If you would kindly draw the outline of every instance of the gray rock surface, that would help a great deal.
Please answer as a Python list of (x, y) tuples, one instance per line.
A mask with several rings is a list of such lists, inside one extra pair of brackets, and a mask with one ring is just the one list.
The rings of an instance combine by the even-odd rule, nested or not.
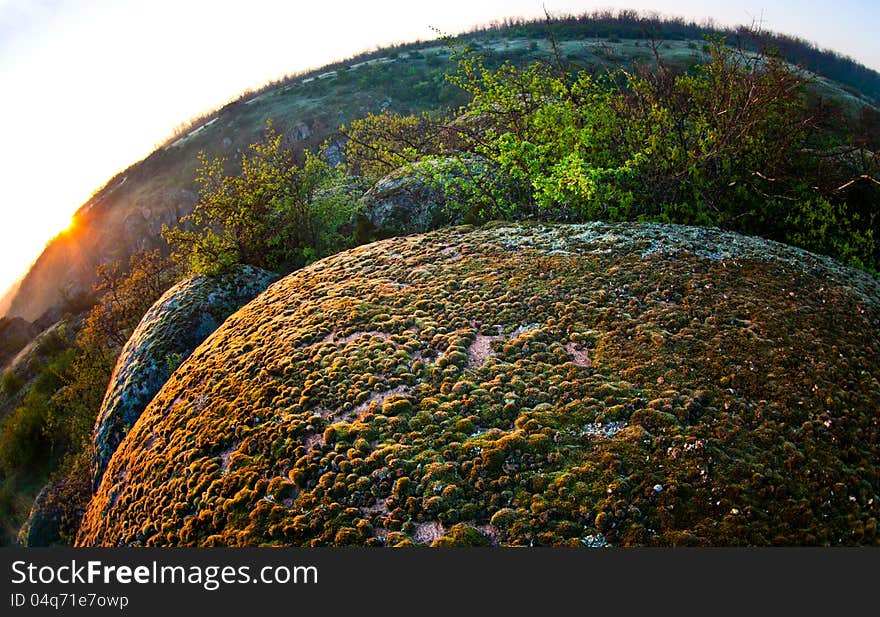
[(231, 314), (267, 288), (277, 275), (249, 266), (241, 266), (233, 272), (217, 277), (195, 276), (180, 282), (167, 291), (144, 316), (120, 354), (98, 416), (93, 436), (94, 448), (92, 466), (93, 488), (97, 489), (111, 456), (140, 415), (177, 366)]
[(72, 468), (62, 476), (51, 479), (40, 491), (33, 503), (27, 520), (19, 532), (19, 544), (29, 547), (71, 546), (90, 498), (90, 482), (87, 468), (77, 461)]
[(19, 541), (24, 545), (30, 547), (46, 547), (60, 544), (61, 512), (51, 501), (52, 484), (47, 484), (39, 493), (33, 504), (28, 518), (19, 535)]
[(385, 238), (429, 231), (448, 225), (465, 222), (462, 210), (455, 208), (453, 204), (463, 200), (458, 181), (470, 171), (483, 175), (487, 174), (486, 161), (476, 158), (459, 161), (451, 159), (440, 158), (424, 160), (399, 168), (376, 183), (362, 198), (362, 214), (381, 238)]

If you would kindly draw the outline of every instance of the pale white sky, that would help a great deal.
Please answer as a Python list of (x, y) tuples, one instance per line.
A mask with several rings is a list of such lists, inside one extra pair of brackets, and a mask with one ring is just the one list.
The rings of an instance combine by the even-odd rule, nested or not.
[(75, 210), (117, 172), (149, 154), (179, 123), (225, 103), (242, 91), (289, 73), (319, 66), (386, 43), (433, 38), (432, 26), (451, 33), (508, 16), (538, 16), (544, 4), (551, 12), (581, 12), (598, 8), (632, 8), (697, 19), (712, 17), (720, 24), (732, 25), (761, 19), (765, 29), (793, 34), (851, 56), (880, 70), (880, 46), (875, 31), (880, 13), (874, 0), (789, 0), (769, 2), (731, 0), (613, 1), (517, 0), (417, 2), (413, 0), (392, 0), (304, 2), (265, 0), (0, 0), (0, 262), (0, 292), (22, 274), (52, 236), (68, 225)]

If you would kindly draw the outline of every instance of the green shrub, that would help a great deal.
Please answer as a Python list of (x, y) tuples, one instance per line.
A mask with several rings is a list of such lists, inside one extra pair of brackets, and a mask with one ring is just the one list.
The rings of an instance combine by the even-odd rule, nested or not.
[(340, 130), (348, 139), (345, 148), (346, 161), (350, 170), (354, 173), (375, 181), (404, 165), (419, 160), (426, 154), (440, 152), (439, 137), (440, 124), (425, 114), (418, 116), (384, 112), (377, 114), (371, 114), (353, 121), (347, 126), (343, 126)]
[(200, 199), (192, 213), (182, 219), (183, 225), (175, 228), (163, 227), (163, 236), (173, 248), (176, 258), (194, 272), (210, 275), (219, 274), (238, 264), (246, 264), (281, 273), (289, 272), (327, 254), (346, 248), (349, 238), (340, 234), (340, 227), (347, 224), (356, 207), (351, 191), (342, 190), (342, 170), (333, 167), (319, 156), (306, 152), (302, 164), (296, 164), (292, 150), (284, 148), (283, 137), (268, 121), (264, 139), (250, 146), (250, 152), (241, 156), (241, 172), (236, 175), (227, 175), (225, 158), (210, 159), (200, 152), (201, 166), (196, 180), (200, 187)]
[(2, 379), (2, 391), (5, 396), (10, 397), (18, 393), (25, 381), (12, 370), (8, 370), (4, 372)]
[(585, 71), (569, 74), (554, 65), (538, 62), (522, 69), (508, 63), (491, 69), (487, 58), (468, 51), (457, 52), (459, 71), (451, 80), (472, 98), (436, 141), (422, 119), (384, 114), (355, 121), (349, 146), (352, 170), (375, 177), (419, 160), (432, 162), (419, 168), (430, 186), (443, 190), (449, 218), (477, 224), (492, 219), (651, 221), (718, 227), (768, 237), (824, 253), (870, 271), (880, 270), (875, 210), (880, 191), (880, 161), (870, 148), (872, 128), (877, 122), (868, 114), (858, 122), (841, 130), (841, 117), (809, 101), (803, 77), (773, 55), (755, 57), (715, 41), (706, 46), (707, 60), (685, 74), (670, 69), (623, 71), (597, 78)]
[(44, 467), (47, 461), (47, 455), (51, 450), (51, 441), (45, 430), (47, 419), (47, 409), (44, 402), (30, 396), (28, 401), (17, 408), (5, 420), (0, 431), (0, 466), (8, 474), (20, 469), (27, 469), (37, 467)]

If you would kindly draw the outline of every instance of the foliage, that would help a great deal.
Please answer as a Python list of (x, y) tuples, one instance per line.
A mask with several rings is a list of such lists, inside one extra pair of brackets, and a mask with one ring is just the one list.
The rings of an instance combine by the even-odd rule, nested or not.
[(23, 379), (10, 370), (8, 370), (3, 373), (2, 380), (0, 383), (0, 388), (5, 396), (10, 397), (17, 393), (24, 384)]
[(96, 270), (98, 281), (93, 291), (102, 299), (90, 310), (80, 334), (79, 348), (121, 347), (127, 341), (132, 329), (155, 300), (160, 296), (179, 273), (176, 265), (165, 257), (157, 250), (135, 254), (130, 258), (127, 269), (119, 262), (100, 265)]
[(177, 273), (176, 268), (156, 251), (136, 255), (131, 258), (127, 273), (119, 263), (97, 269), (100, 281), (94, 290), (103, 296), (85, 318), (73, 346), (66, 345), (52, 352), (19, 406), (4, 423), (0, 436), (0, 469), (9, 474), (20, 468), (53, 466), (66, 453), (85, 448), (119, 351), (146, 310), (173, 281)]
[[(420, 167), (430, 183), (447, 191), (452, 209), (457, 207), (467, 220), (539, 218), (549, 220), (657, 221), (720, 227), (779, 240), (836, 257), (868, 271), (878, 269), (877, 205), (880, 200), (877, 157), (869, 144), (876, 117), (865, 111), (855, 125), (840, 131), (843, 113), (807, 97), (805, 78), (774, 55), (749, 54), (715, 41), (707, 45), (705, 61), (688, 72), (676, 72), (665, 66), (655, 48), (657, 69), (621, 70), (598, 78), (586, 71), (571, 73), (557, 55), (555, 63), (537, 62), (523, 69), (508, 63), (489, 69), (483, 57), (467, 50), (456, 52), (460, 68), (452, 80), (469, 94), (472, 100), (447, 127), (442, 158), (431, 148), (420, 154), (436, 164)], [(370, 130), (359, 136), (358, 151), (382, 151), (386, 165), (413, 161), (417, 154), (412, 141), (383, 139), (386, 134), (415, 124), (388, 114), (369, 118)], [(483, 171), (475, 173), (468, 161), (480, 160)]]
[(460, 221), (467, 224), (478, 224), (491, 219), (505, 219), (512, 220), (528, 218), (534, 213), (527, 188), (515, 182), (500, 172), (497, 166), (485, 158), (468, 153), (455, 152), (443, 157), (424, 158), (425, 164), (413, 168), (418, 177), (428, 186), (437, 190), (444, 196), (444, 219), (448, 221)]
[(0, 431), (0, 470), (7, 476), (18, 470), (45, 470), (51, 461), (51, 453), (59, 438), (48, 430), (49, 417), (54, 412), (53, 395), (63, 384), (69, 374), (74, 353), (71, 348), (56, 352), (49, 357), (43, 371), (39, 373), (21, 403), (5, 420)]
[(375, 181), (407, 163), (415, 162), (427, 154), (438, 153), (440, 149), (439, 136), (441, 125), (427, 114), (415, 115), (402, 115), (386, 111), (379, 114), (369, 114), (362, 118), (352, 121), (349, 126), (340, 127), (340, 131), (348, 140), (345, 147), (345, 157), (350, 170), (354, 173)]
[(820, 196), (806, 196), (801, 200), (772, 209), (784, 214), (784, 240), (793, 245), (806, 247), (816, 252), (834, 256), (844, 262), (877, 274), (880, 267), (877, 258), (877, 240), (875, 236), (876, 224), (864, 225), (860, 213), (850, 211), (845, 203)]
[[(65, 342), (61, 336), (51, 336), (42, 346), (47, 353), (44, 365), (26, 392), (21, 403), (4, 421), (0, 430), (0, 477), (12, 503), (35, 482), (43, 481), (50, 472), (68, 492), (82, 485), (78, 478), (82, 475), (83, 457), (88, 458), (91, 432), (120, 349), (147, 309), (179, 275), (179, 270), (157, 251), (134, 254), (125, 269), (121, 263), (98, 267), (95, 291), (101, 298), (86, 315), (73, 342)], [(81, 494), (78, 502), (72, 498), (66, 501), (82, 504)], [(73, 515), (71, 510), (63, 513), (64, 518)]]
[[(820, 49), (808, 41), (791, 36), (762, 31), (754, 24), (741, 25), (733, 29), (721, 27), (710, 20), (698, 23), (656, 13), (644, 13), (630, 9), (617, 10), (600, 9), (575, 15), (553, 15), (552, 20), (553, 33), (561, 41), (582, 41), (589, 38), (604, 39), (610, 42), (620, 39), (652, 41), (672, 41), (724, 36), (735, 47), (759, 53), (768, 50), (777, 50), (787, 62), (846, 85), (860, 92), (876, 101), (880, 100), (880, 74), (850, 58), (826, 49)], [(512, 19), (501, 20), (488, 27), (482, 28), (465, 37), (465, 41), (479, 40), (493, 31), (508, 37), (516, 36), (543, 39), (548, 35), (544, 20)]]
[(64, 372), (63, 386), (54, 390), (45, 420), (45, 432), (52, 437), (54, 452), (61, 454), (86, 448), (119, 352), (147, 310), (179, 276), (180, 269), (157, 250), (132, 255), (126, 270), (118, 262), (108, 266), (99, 266), (97, 271), (99, 280), (94, 289), (101, 298), (85, 318), (77, 335), (69, 368)]
[(208, 159), (204, 153), (200, 154), (201, 166), (197, 180), (200, 186), (200, 199), (193, 212), (181, 221), (182, 226), (175, 228), (163, 227), (163, 235), (174, 248), (177, 259), (194, 272), (213, 275), (226, 271), (236, 264), (247, 264), (278, 272), (288, 272), (330, 251), (339, 239), (338, 230), (349, 218), (353, 205), (344, 191), (334, 191), (342, 181), (341, 172), (316, 155), (306, 152), (300, 165), (295, 162), (292, 150), (285, 148), (282, 137), (268, 121), (264, 138), (250, 146), (250, 153), (241, 156), (241, 172), (236, 175), (227, 175), (225, 158)]
[[(536, 202), (546, 210), (576, 209), (587, 219), (622, 220), (664, 216), (685, 222), (711, 224), (729, 211), (717, 202), (723, 198), (739, 201), (727, 188), (746, 174), (730, 177), (736, 167), (749, 166), (741, 151), (744, 143), (767, 143), (765, 125), (757, 116), (773, 110), (757, 105), (746, 117), (736, 107), (753, 90), (739, 78), (722, 49), (718, 48), (717, 63), (697, 75), (669, 77), (625, 74), (625, 88), (611, 81), (601, 82), (582, 72), (573, 79), (564, 73), (555, 74), (550, 66), (538, 63), (522, 71), (506, 64), (496, 71), (487, 71), (477, 58), (463, 58), (459, 82), (474, 94), (468, 110), (469, 117), (476, 118), (477, 127), (460, 130), (467, 147), (498, 163), (516, 181), (531, 184)], [(789, 100), (782, 91), (772, 93), (773, 102)], [(489, 128), (480, 120), (491, 118)]]

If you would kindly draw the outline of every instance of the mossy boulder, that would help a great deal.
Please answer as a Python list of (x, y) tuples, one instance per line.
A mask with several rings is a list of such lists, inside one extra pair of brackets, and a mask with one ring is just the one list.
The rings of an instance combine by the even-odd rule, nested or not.
[(20, 541), (23, 545), (31, 547), (44, 547), (61, 545), (61, 522), (62, 510), (50, 497), (53, 485), (48, 484), (43, 487), (32, 505), (28, 518), (19, 533)]
[(19, 532), (19, 541), (22, 545), (31, 547), (68, 546), (73, 544), (82, 517), (88, 504), (91, 493), (91, 482), (87, 459), (83, 457), (76, 461), (64, 476), (53, 478), (43, 487), (32, 504), (28, 518)]
[(79, 527), (78, 545), (420, 545), (486, 539), (493, 545), (605, 546), (636, 545), (877, 545), (880, 514), (880, 282), (829, 259), (776, 243), (711, 229), (649, 224), (519, 225), (497, 223), (475, 228), (466, 226), (377, 242), (322, 260), (281, 280), (233, 315), (174, 372), (117, 449)]
[(193, 276), (174, 285), (146, 313), (121, 351), (98, 416), (93, 437), (93, 487), (97, 489), (110, 458), (128, 431), (177, 366), (231, 314), (264, 290), (278, 276), (251, 266), (240, 266), (231, 272), (217, 277)]
[(496, 176), (487, 160), (470, 154), (466, 157), (442, 157), (428, 158), (399, 168), (377, 182), (361, 199), (360, 217), (378, 238), (384, 238), (425, 232), (446, 226), (473, 221), (466, 220), (473, 214), (459, 204), (470, 198), (463, 186), (474, 176), (479, 177), (486, 183), (496, 182)]
[(360, 215), (378, 237), (384, 238), (423, 232), (437, 228), (445, 222), (446, 217), (443, 210), (446, 200), (442, 191), (428, 182), (425, 177), (423, 168), (430, 163), (416, 163), (396, 170), (380, 180), (361, 198), (362, 205)]

